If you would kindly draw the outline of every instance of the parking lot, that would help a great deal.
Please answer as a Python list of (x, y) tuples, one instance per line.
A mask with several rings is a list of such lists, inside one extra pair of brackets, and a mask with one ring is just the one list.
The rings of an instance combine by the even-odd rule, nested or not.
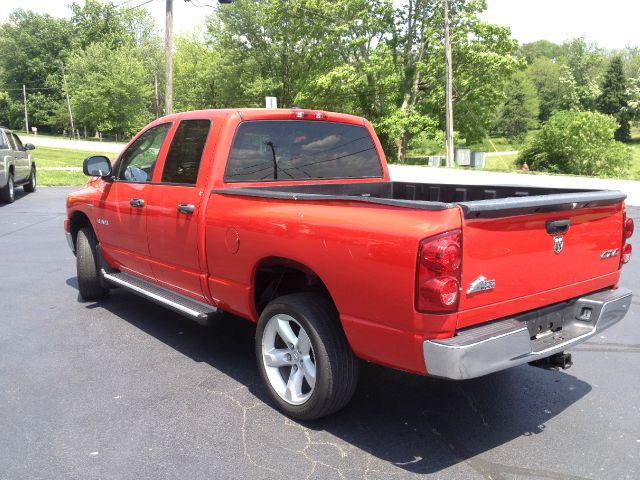
[[(272, 407), (258, 377), (253, 348), (254, 325), (240, 319), (225, 316), (207, 329), (163, 308), (120, 290), (101, 302), (84, 302), (78, 297), (74, 257), (67, 246), (62, 227), (67, 189), (50, 187), (25, 196), (20, 188), (15, 203), (0, 208), (0, 479), (101, 479), (118, 478), (159, 479), (293, 478), (300, 479), (399, 479), (420, 477), (451, 479), (637, 479), (640, 471), (640, 230), (633, 237), (634, 256), (622, 275), (621, 285), (636, 291), (630, 313), (622, 322), (573, 351), (574, 367), (558, 372), (523, 366), (478, 379), (458, 383), (425, 378), (364, 364), (356, 396), (346, 409), (322, 421), (300, 423), (287, 419)], [(640, 227), (640, 207), (628, 210)]]

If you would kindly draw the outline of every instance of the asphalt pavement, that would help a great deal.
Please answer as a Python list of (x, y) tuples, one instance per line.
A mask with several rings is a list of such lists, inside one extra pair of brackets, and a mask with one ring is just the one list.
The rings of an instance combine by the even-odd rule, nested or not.
[[(623, 321), (573, 351), (574, 367), (560, 373), (522, 366), (474, 380), (457, 383), (425, 378), (364, 364), (356, 396), (346, 409), (322, 421), (302, 423), (287, 419), (273, 408), (258, 377), (253, 348), (254, 325), (240, 319), (225, 316), (208, 329), (126, 292), (116, 290), (104, 302), (84, 302), (78, 296), (74, 257), (66, 245), (62, 226), (66, 193), (72, 189), (49, 187), (25, 196), (20, 189), (15, 204), (0, 206), (0, 462), (0, 479), (305, 479), (409, 479), (419, 477), (449, 479), (637, 479), (640, 475), (640, 231), (632, 239), (636, 254), (624, 270), (620, 284), (637, 292), (630, 313)], [(640, 228), (640, 208), (628, 209)]]

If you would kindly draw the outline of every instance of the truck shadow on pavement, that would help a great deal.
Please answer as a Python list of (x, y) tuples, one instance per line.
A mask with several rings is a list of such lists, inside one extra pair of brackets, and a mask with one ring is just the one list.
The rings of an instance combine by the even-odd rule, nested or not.
[[(497, 479), (520, 475), (551, 479), (576, 479), (581, 478), (545, 469), (525, 468), (516, 465), (536, 463), (524, 449), (521, 458), (509, 458), (508, 465), (490, 460), (495, 456), (482, 454), (518, 438), (545, 434), (545, 424), (591, 391), (591, 386), (565, 372), (546, 371), (528, 366), (518, 367), (481, 378), (462, 382), (452, 382), (422, 377), (362, 363), (358, 389), (351, 403), (342, 411), (328, 418), (312, 422), (296, 422), (285, 417), (275, 410), (258, 376), (253, 343), (255, 328), (250, 322), (228, 315), (221, 316), (209, 327), (201, 327), (177, 314), (123, 291), (114, 290), (110, 297), (97, 303), (87, 302), (86, 308), (102, 308), (197, 362), (203, 362), (211, 367), (209, 377), (201, 380), (198, 386), (230, 399), (243, 411), (237, 429), (242, 429), (245, 456), (256, 466), (285, 477), (296, 471), (282, 462), (295, 451), (308, 461), (310, 476), (350, 478), (389, 478), (434, 473), (453, 467), (462, 478), (472, 472), (480, 477)], [(295, 447), (287, 444), (286, 439), (293, 431), (299, 438)], [(66, 283), (77, 288), (76, 278), (70, 278)], [(229, 384), (231, 378), (231, 387), (216, 390), (221, 383)], [(281, 435), (284, 440), (279, 442), (272, 439)]]

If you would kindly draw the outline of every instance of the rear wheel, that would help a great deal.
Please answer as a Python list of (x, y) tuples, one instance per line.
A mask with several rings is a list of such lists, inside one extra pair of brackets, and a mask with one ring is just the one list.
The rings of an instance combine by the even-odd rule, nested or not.
[(28, 183), (26, 183), (23, 187), (25, 192), (32, 193), (30, 192), (35, 192), (37, 187), (36, 176), (36, 171), (34, 167), (32, 165), (30, 175)]
[(12, 172), (10, 172), (7, 180), (7, 184), (4, 187), (0, 188), (0, 200), (5, 203), (13, 203), (15, 199), (14, 177)]
[(270, 302), (261, 315), (256, 334), (256, 355), (261, 376), (278, 408), (290, 417), (303, 420), (317, 419), (343, 408), (352, 398), (357, 384), (358, 362), (349, 345), (339, 322), (338, 313), (331, 301), (321, 295), (313, 293), (299, 293), (280, 297)]
[(97, 259), (97, 240), (93, 231), (90, 227), (85, 227), (80, 230), (77, 235), (76, 246), (76, 258), (78, 283), (80, 294), (84, 299), (97, 299), (105, 297), (108, 293), (108, 289), (103, 286), (101, 282)]

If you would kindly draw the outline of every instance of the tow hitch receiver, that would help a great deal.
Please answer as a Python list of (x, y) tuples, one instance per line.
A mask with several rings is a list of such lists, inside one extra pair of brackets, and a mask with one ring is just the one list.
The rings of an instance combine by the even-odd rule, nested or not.
[(560, 352), (545, 358), (531, 362), (529, 362), (529, 365), (545, 369), (552, 370), (557, 370), (561, 369), (566, 370), (572, 366), (572, 357), (570, 353)]

